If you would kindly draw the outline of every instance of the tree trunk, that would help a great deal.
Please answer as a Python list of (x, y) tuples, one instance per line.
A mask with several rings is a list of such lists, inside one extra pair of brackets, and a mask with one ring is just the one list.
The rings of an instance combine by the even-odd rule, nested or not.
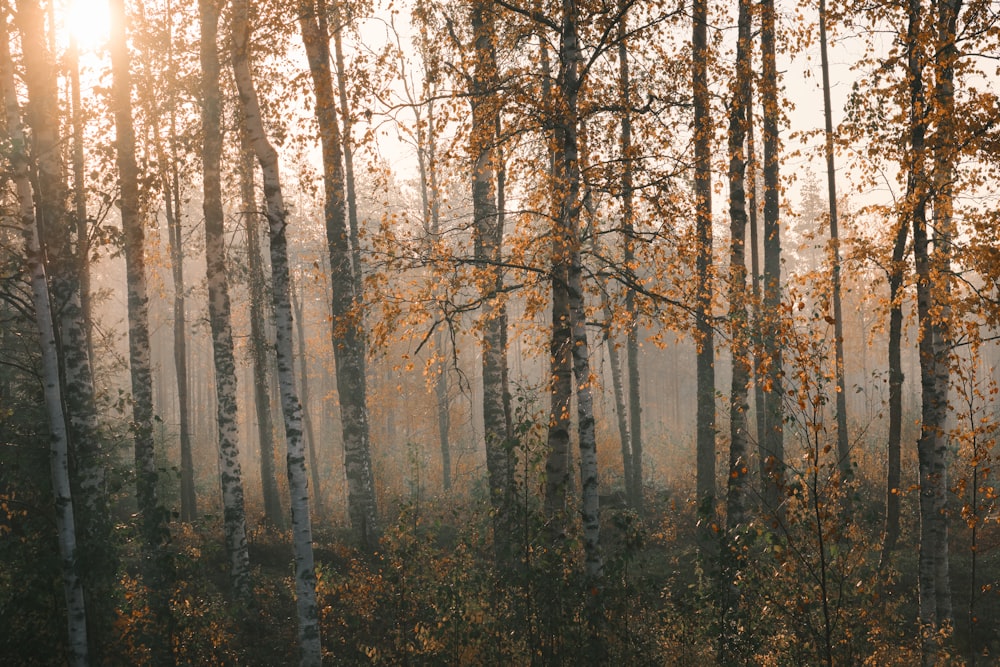
[(221, 180), (221, 164), (223, 144), (220, 66), (217, 41), (220, 7), (217, 0), (200, 0), (202, 93), (204, 217), (205, 223), (208, 296), (216, 387), (219, 469), (223, 503), (226, 547), (230, 563), (230, 578), (236, 596), (245, 601), (250, 599), (252, 591), (241, 468), (239, 456), (236, 373), (231, 324), (229, 290), (226, 268), (224, 220)]
[(748, 315), (746, 249), (747, 206), (746, 187), (747, 160), (745, 147), (750, 109), (751, 66), (750, 62), (752, 9), (751, 0), (740, 0), (739, 4), (736, 67), (728, 134), (728, 153), (729, 207), (731, 240), (728, 294), (732, 360), (732, 373), (730, 393), (730, 447), (728, 468), (726, 542), (722, 560), (723, 624), (720, 645), (720, 663), (735, 664), (743, 652), (740, 642), (745, 613), (740, 586), (740, 573), (745, 564), (744, 545), (747, 523), (747, 484), (750, 465), (748, 439), (749, 387), (751, 380), (753, 350)]
[(345, 465), (348, 487), (348, 508), (353, 528), (360, 542), (372, 551), (377, 547), (380, 535), (371, 459), (366, 393), (366, 356), (361, 294), (357, 292), (348, 227), (346, 223), (340, 129), (338, 125), (330, 65), (329, 36), (325, 13), (318, 10), (313, 0), (303, 0), (299, 5), (299, 23), (309, 63), (316, 101), (315, 109), (322, 152), (325, 198), (324, 210), (333, 289), (331, 308), (333, 323), (333, 343), (343, 434)]
[(335, 59), (341, 118), (343, 128), (341, 136), (343, 145), (345, 190), (348, 216), (348, 226), (355, 294), (357, 299), (363, 299), (363, 277), (361, 259), (355, 178), (354, 171), (352, 129), (352, 114), (347, 93), (347, 78), (342, 45), (342, 32), (345, 26), (341, 10), (342, 0), (330, 0), (331, 15), (334, 23), (332, 32), (335, 49)]
[[(837, 428), (837, 443), (838, 463), (842, 479), (846, 482), (853, 478), (853, 467), (851, 461), (848, 428), (844, 355), (843, 320), (841, 298), (841, 268), (839, 244), (836, 174), (835, 169), (834, 143), (827, 43), (826, 21), (827, 17), (826, 0), (819, 0), (819, 24), (825, 124), (825, 150), (827, 169), (829, 212), (831, 274), (831, 285), (834, 326)], [(850, 508), (851, 492), (849, 488), (846, 493), (847, 502), (844, 508)], [(850, 517), (849, 510), (844, 516)]]
[(902, 388), (904, 380), (901, 357), (901, 343), (903, 327), (902, 294), (905, 266), (904, 259), (909, 225), (905, 217), (898, 222), (888, 279), (890, 305), (888, 339), (888, 368), (889, 378), (886, 506), (884, 538), (879, 565), (880, 570), (887, 566), (891, 555), (894, 551), (900, 534), (900, 508), (902, 404)]
[(502, 231), (496, 197), (495, 149), (498, 108), (495, 51), (494, 3), (489, 0), (475, 0), (470, 9), (476, 59), (471, 83), (472, 127), (470, 145), (472, 160), (472, 191), (476, 263), (480, 266), (480, 292), (483, 302), (482, 364), (484, 436), (493, 520), (495, 556), (498, 566), (505, 568), (512, 564), (513, 504), (513, 484), (511, 446), (504, 396), (504, 375), (506, 371), (505, 312), (502, 307), (502, 273), (498, 265), (502, 255)]
[[(628, 55), (626, 0), (620, 0), (619, 7), (621, 14), (618, 27), (619, 85), (622, 110), (620, 143), (623, 163), (622, 180), (622, 217), (623, 259), (626, 274), (632, 279), (637, 268), (635, 257), (634, 211), (634, 176), (631, 108), (631, 80)], [(625, 288), (625, 308), (628, 317), (625, 352), (628, 375), (628, 424), (630, 465), (625, 475), (632, 491), (628, 498), (630, 506), (640, 515), (643, 509), (642, 432), (638, 334), (639, 316), (634, 288), (630, 285)]]
[[(174, 291), (173, 308), (173, 351), (179, 418), (180, 470), (180, 517), (182, 521), (191, 522), (197, 517), (197, 504), (193, 466), (188, 382), (186, 308), (186, 299), (184, 277), (184, 259), (179, 163), (176, 148), (177, 142), (176, 109), (172, 104), (168, 113), (169, 133), (169, 154), (160, 135), (159, 116), (155, 100), (149, 98), (155, 95), (154, 91), (146, 90), (147, 109), (152, 110), (151, 119), (154, 147), (160, 168), (160, 178), (168, 235), (168, 245)], [(167, 71), (169, 76), (175, 76), (172, 32), (168, 27), (167, 42)]]
[(144, 221), (141, 216), (139, 197), (139, 171), (136, 160), (136, 143), (132, 119), (130, 57), (126, 39), (124, 0), (109, 0), (111, 18), (112, 106), (114, 110), (116, 136), (115, 141), (126, 268), (130, 367), (133, 407), (132, 424), (138, 505), (147, 567), (145, 574), (150, 591), (154, 613), (159, 620), (162, 636), (157, 638), (158, 646), (154, 649), (155, 661), (172, 662), (171, 631), (169, 620), (169, 585), (167, 570), (169, 557), (165, 550), (169, 537), (166, 512), (157, 498), (158, 469), (155, 456), (153, 422), (153, 401), (150, 342), (148, 318), (148, 295), (144, 256), (145, 244)]
[(249, 140), (262, 170), (268, 222), (273, 282), (272, 297), (276, 323), (276, 343), (278, 375), (286, 437), (288, 478), (291, 506), (300, 656), (300, 665), (307, 667), (320, 665), (322, 661), (308, 488), (302, 432), (302, 410), (296, 393), (292, 333), (292, 323), (287, 245), (287, 212), (283, 200), (277, 153), (266, 136), (248, 59), (248, 44), (250, 36), (247, 0), (234, 0), (232, 22), (232, 63)]
[(774, 0), (762, 0), (762, 20), (761, 39), (763, 67), (761, 98), (763, 107), (764, 175), (764, 253), (762, 333), (763, 337), (763, 366), (764, 410), (766, 417), (766, 428), (762, 438), (764, 485), (763, 497), (766, 510), (781, 518), (781, 496), (784, 485), (783, 401), (783, 381), (781, 335), (782, 322), (781, 303), (782, 298), (779, 211), (780, 188), (778, 120), (780, 115), (775, 51), (776, 45), (775, 12)]
[(297, 296), (294, 284), (291, 288), (293, 311), (298, 336), (301, 401), (303, 408), (303, 421), (305, 432), (306, 444), (309, 457), (309, 469), (314, 490), (315, 506), (314, 514), (321, 520), (326, 516), (321, 489), (321, 485), (316, 444), (315, 432), (310, 411), (310, 396), (308, 374), (308, 360), (303, 309), (301, 301)]
[[(76, 504), (79, 541), (77, 557), (90, 611), (91, 654), (99, 659), (105, 641), (112, 631), (114, 612), (108, 602), (117, 567), (117, 557), (111, 539), (112, 528), (108, 507), (106, 484), (106, 454), (99, 432), (88, 324), (84, 303), (82, 278), (90, 273), (81, 268), (89, 259), (81, 248), (80, 232), (86, 235), (86, 224), (81, 226), (79, 218), (72, 222), (62, 160), (57, 73), (53, 56), (46, 41), (44, 18), (38, 2), (20, 2), (16, 18), (21, 38), (23, 63), (28, 94), (26, 117), (31, 130), (31, 151), (34, 156), (34, 177), (37, 190), (35, 221), (44, 258), (62, 371), (62, 397), (72, 464), (75, 474), (71, 477)], [(76, 134), (74, 148), (81, 134)]]
[(632, 475), (633, 469), (630, 433), (628, 427), (628, 416), (623, 387), (621, 361), (617, 343), (613, 339), (611, 328), (614, 316), (607, 293), (602, 296), (604, 303), (604, 320), (602, 332), (608, 352), (613, 391), (616, 418), (619, 434), (622, 455), (624, 488), (626, 498), (630, 506), (635, 495), (634, 483)]
[(83, 584), (78, 572), (75, 521), (69, 469), (69, 437), (63, 405), (56, 337), (42, 251), (40, 247), (30, 175), (30, 166), (26, 151), (27, 142), (22, 128), (6, 23), (7, 7), (3, 4), (3, 25), (0, 29), (0, 86), (3, 90), (7, 132), (12, 149), (8, 154), (12, 164), (12, 174), (19, 204), (19, 217), (25, 244), (26, 269), (30, 282), (36, 322), (39, 329), (45, 404), (49, 430), (49, 455), (64, 595), (67, 608), (67, 660), (74, 667), (83, 667), (89, 663), (86, 608)]
[(951, 293), (953, 241), (956, 233), (953, 215), (956, 167), (960, 142), (956, 135), (956, 114), (954, 78), (960, 55), (957, 45), (957, 22), (964, 0), (938, 0), (936, 21), (935, 82), (934, 93), (937, 130), (932, 143), (933, 163), (933, 247), (931, 284), (934, 315), (931, 319), (936, 403), (933, 407), (939, 420), (934, 422), (937, 441), (934, 448), (934, 464), (942, 493), (942, 511), (934, 518), (940, 525), (941, 538), (936, 545), (936, 613), (939, 625), (944, 627), (953, 624), (953, 611), (950, 585), (947, 500), (949, 490), (948, 479), (948, 437), (945, 430), (947, 425), (952, 343), (951, 322), (953, 318)]
[(266, 281), (261, 253), (257, 206), (255, 200), (253, 170), (253, 151), (244, 128), (241, 132), (240, 187), (246, 234), (249, 276), (250, 308), (250, 340), (254, 393), (254, 401), (257, 425), (260, 459), (260, 470), (265, 519), (271, 525), (282, 530), (286, 524), (281, 504), (275, 469), (275, 433), (272, 419), (270, 381), (268, 374), (271, 360), (271, 347), (268, 343), (265, 325), (268, 315), (265, 301)]
[(598, 494), (598, 474), (592, 393), (593, 379), (590, 372), (580, 251), (579, 220), (582, 203), (579, 145), (579, 94), (581, 85), (579, 69), (582, 55), (578, 31), (579, 11), (575, 0), (563, 0), (562, 7), (559, 89), (560, 102), (555, 135), (557, 169), (559, 186), (555, 194), (558, 207), (554, 236), (562, 241), (559, 254), (553, 257), (553, 266), (565, 266), (567, 281), (565, 288), (569, 312), (570, 343), (576, 387), (581, 480), (583, 541), (585, 554), (585, 572), (590, 579), (599, 579), (603, 572), (603, 557), (601, 553)]
[(715, 546), (713, 525), (715, 521), (715, 422), (714, 336), (712, 322), (712, 251), (711, 152), (713, 131), (708, 86), (708, 63), (710, 56), (707, 39), (708, 0), (695, 0), (693, 6), (693, 58), (694, 146), (695, 172), (694, 177), (696, 228), (696, 273), (697, 291), (695, 299), (696, 387), (697, 408), (696, 489), (699, 525), (699, 549), (704, 567), (713, 567)]
[[(947, 387), (939, 383), (937, 349), (935, 342), (935, 310), (942, 305), (938, 300), (939, 279), (929, 251), (927, 208), (932, 186), (928, 179), (926, 137), (928, 121), (920, 42), (925, 37), (920, 25), (923, 21), (921, 0), (909, 0), (906, 43), (910, 105), (909, 152), (907, 170), (907, 199), (913, 232), (913, 249), (917, 286), (917, 316), (920, 333), (918, 343), (921, 381), (921, 430), (917, 445), (920, 492), (919, 504), (918, 617), (921, 627), (924, 665), (935, 664), (939, 648), (937, 632), (950, 621), (950, 585), (948, 577), (948, 525), (945, 513), (947, 496), (946, 438), (943, 430), (947, 413)], [(948, 601), (947, 608), (943, 608), (942, 601)]]
[(758, 230), (758, 210), (757, 179), (758, 175), (754, 128), (753, 79), (747, 87), (747, 111), (746, 120), (747, 132), (746, 179), (747, 208), (750, 236), (751, 291), (751, 310), (753, 352), (753, 362), (755, 421), (759, 471), (762, 481), (767, 477), (764, 468), (767, 456), (764, 447), (765, 434), (767, 429), (767, 418), (765, 409), (764, 386), (762, 380), (763, 342), (761, 335), (762, 309), (760, 254), (760, 242)]

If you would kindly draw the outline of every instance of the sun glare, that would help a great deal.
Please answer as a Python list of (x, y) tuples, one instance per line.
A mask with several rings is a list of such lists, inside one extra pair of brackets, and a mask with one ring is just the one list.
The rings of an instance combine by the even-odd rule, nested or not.
[(75, 40), (80, 51), (85, 53), (96, 51), (104, 47), (108, 41), (109, 31), (109, 13), (108, 0), (66, 0), (64, 18), (64, 28), (69, 37)]

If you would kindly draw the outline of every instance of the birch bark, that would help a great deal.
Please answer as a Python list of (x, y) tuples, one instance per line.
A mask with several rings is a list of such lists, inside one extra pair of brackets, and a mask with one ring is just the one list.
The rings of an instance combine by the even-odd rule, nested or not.
[(220, 7), (218, 0), (201, 0), (199, 4), (201, 23), (200, 57), (202, 72), (203, 178), (208, 298), (213, 347), (216, 393), (219, 472), (223, 503), (225, 540), (230, 563), (230, 578), (236, 596), (247, 602), (252, 592), (241, 467), (239, 456), (236, 373), (233, 346), (228, 279), (226, 271), (224, 216), (222, 200), (221, 167), (223, 140), (221, 121), (221, 80), (217, 41)]
[(277, 153), (266, 136), (248, 59), (248, 44), (250, 37), (247, 0), (234, 0), (232, 4), (231, 43), (232, 64), (249, 141), (261, 167), (269, 230), (273, 283), (272, 298), (276, 323), (276, 342), (278, 377), (286, 435), (288, 476), (291, 505), (300, 659), (302, 667), (312, 667), (322, 662), (308, 487), (302, 431), (301, 405), (296, 394), (295, 381), (287, 240), (287, 211), (284, 204)]
[(39, 329), (45, 402), (49, 431), (49, 457), (64, 594), (67, 610), (68, 662), (74, 667), (82, 667), (89, 664), (86, 609), (83, 585), (77, 569), (76, 532), (69, 469), (69, 440), (59, 376), (59, 366), (56, 337), (42, 252), (39, 241), (33, 194), (29, 178), (30, 171), (26, 140), (22, 126), (16, 91), (6, 23), (7, 8), (4, 2), (0, 32), (0, 86), (3, 92), (7, 132), (11, 147), (10, 156), (19, 208), (18, 212), (25, 245), (25, 257), (37, 325)]

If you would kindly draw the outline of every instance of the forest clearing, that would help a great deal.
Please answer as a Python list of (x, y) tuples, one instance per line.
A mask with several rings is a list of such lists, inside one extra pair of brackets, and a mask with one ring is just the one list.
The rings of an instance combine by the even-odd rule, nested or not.
[(0, 0), (0, 171), (0, 662), (11, 665), (992, 665), (1000, 659), (1000, 447), (1000, 7), (996, 0), (690, 0)]

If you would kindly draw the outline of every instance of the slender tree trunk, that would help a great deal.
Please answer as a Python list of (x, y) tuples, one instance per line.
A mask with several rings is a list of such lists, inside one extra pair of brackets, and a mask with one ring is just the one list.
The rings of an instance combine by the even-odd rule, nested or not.
[(943, 610), (941, 600), (950, 601), (950, 584), (947, 573), (947, 551), (948, 525), (945, 513), (947, 496), (945, 419), (947, 414), (947, 388), (938, 382), (938, 350), (935, 344), (935, 310), (942, 305), (937, 301), (939, 283), (929, 248), (927, 209), (932, 187), (927, 171), (928, 149), (926, 139), (928, 126), (921, 43), (925, 34), (922, 28), (924, 19), (921, 0), (910, 0), (906, 41), (910, 106), (909, 152), (907, 170), (907, 201), (913, 232), (913, 252), (915, 261), (921, 386), (921, 430), (917, 445), (920, 492), (920, 540), (918, 562), (918, 619), (921, 626), (924, 665), (936, 664), (939, 648), (937, 632), (950, 621), (950, 604)]
[[(178, 191), (166, 186), (164, 194), (174, 289), (174, 301), (173, 306), (174, 362), (179, 406), (180, 478), (181, 521), (192, 522), (197, 516), (197, 499), (195, 489), (190, 417), (190, 402), (188, 390), (186, 302), (183, 266), (184, 256)], [(178, 185), (176, 177), (174, 185)]]
[(226, 546), (230, 562), (230, 576), (235, 595), (245, 601), (250, 599), (252, 590), (241, 467), (239, 457), (236, 372), (231, 323), (231, 309), (226, 268), (224, 218), (222, 199), (221, 168), (223, 137), (221, 122), (221, 81), (217, 39), (220, 8), (218, 0), (200, 0), (202, 92), (204, 218), (205, 223), (208, 296), (216, 388), (219, 469), (223, 503)]
[(314, 514), (321, 519), (326, 515), (322, 496), (315, 435), (310, 408), (310, 395), (308, 375), (308, 360), (305, 331), (305, 324), (302, 304), (293, 285), (291, 289), (292, 304), (298, 339), (301, 398), (303, 409), (303, 420), (307, 448), (309, 459), (311, 480), (314, 489), (315, 507)]
[[(430, 257), (435, 243), (440, 237), (440, 196), (437, 175), (435, 114), (434, 93), (431, 82), (438, 74), (426, 56), (422, 53), (425, 69), (423, 88), (423, 101), (419, 102), (411, 97), (416, 123), (418, 165), (423, 213), (424, 237), (424, 250)], [(439, 328), (434, 332), (435, 367), (434, 387), (437, 406), (438, 437), (442, 466), (442, 486), (445, 491), (450, 490), (452, 482), (451, 476), (450, 413), (450, 403), (447, 356), (446, 352), (447, 342), (443, 331)], [(428, 39), (426, 23), (421, 22), (419, 26), (422, 42), (426, 44)], [(423, 119), (421, 105), (426, 105), (427, 119)], [(436, 290), (431, 299), (439, 299), (440, 291)], [(449, 315), (442, 310), (441, 317), (445, 318)], [(401, 61), (401, 70), (405, 65)]]
[(268, 316), (266, 304), (266, 281), (260, 245), (259, 218), (254, 194), (253, 153), (245, 129), (241, 133), (240, 184), (242, 205), (244, 210), (248, 257), (250, 302), (250, 340), (255, 406), (260, 456), (260, 470), (265, 519), (272, 526), (283, 530), (286, 524), (281, 504), (275, 469), (275, 433), (272, 419), (270, 381), (268, 374), (272, 349), (268, 342), (264, 326)]
[(291, 504), (300, 658), (300, 665), (308, 667), (322, 663), (308, 487), (302, 431), (302, 409), (296, 394), (295, 383), (289, 272), (286, 235), (288, 214), (283, 201), (277, 153), (266, 136), (248, 59), (248, 44), (250, 36), (247, 0), (235, 0), (232, 4), (232, 63), (249, 140), (262, 170), (268, 223), (273, 281), (272, 298), (276, 323), (276, 346), (278, 375), (286, 434), (288, 479)]
[[(835, 359), (838, 463), (842, 479), (848, 482), (853, 476), (853, 467), (851, 462), (848, 427), (844, 357), (844, 340), (841, 295), (841, 265), (840, 261), (834, 141), (826, 25), (827, 19), (826, 0), (819, 0), (819, 21), (825, 128), (825, 152), (826, 156), (829, 208), (830, 244), (830, 256), (832, 269), (831, 284), (835, 341)], [(847, 490), (845, 509), (850, 507), (850, 489)]]
[[(631, 103), (631, 79), (629, 67), (627, 34), (628, 30), (625, 0), (620, 0), (619, 9), (621, 16), (618, 27), (619, 85), (622, 110), (620, 143), (623, 162), (622, 181), (622, 217), (623, 259), (627, 275), (632, 279), (636, 270), (634, 222), (634, 177)], [(639, 327), (639, 316), (634, 288), (629, 284), (625, 289), (625, 308), (628, 317), (625, 352), (628, 375), (628, 423), (630, 463), (626, 476), (632, 490), (628, 498), (630, 506), (638, 513), (642, 514), (643, 502), (642, 438), (638, 331)]]
[(617, 343), (613, 339), (611, 328), (614, 315), (606, 292), (603, 296), (604, 302), (604, 321), (602, 332), (608, 352), (616, 416), (622, 454), (624, 486), (626, 498), (631, 506), (631, 500), (635, 495), (634, 483), (632, 475), (633, 467), (628, 424), (628, 416), (623, 387), (621, 361)]
[(697, 294), (695, 299), (696, 382), (697, 409), (696, 480), (699, 525), (699, 550), (706, 568), (714, 564), (715, 483), (715, 433), (716, 429), (714, 359), (714, 336), (712, 324), (712, 212), (711, 153), (714, 128), (711, 117), (708, 83), (708, 63), (710, 56), (707, 39), (708, 0), (695, 0), (693, 6), (693, 76), (695, 177), (696, 253)]
[(730, 445), (728, 470), (726, 544), (722, 555), (723, 623), (720, 645), (720, 663), (736, 664), (741, 654), (740, 639), (745, 613), (740, 584), (740, 573), (745, 564), (744, 543), (748, 516), (747, 509), (748, 476), (750, 468), (748, 438), (749, 387), (751, 379), (753, 353), (748, 313), (746, 251), (747, 203), (746, 190), (746, 141), (750, 109), (752, 0), (739, 0), (738, 31), (733, 101), (730, 107), (728, 138), (728, 167), (730, 230), (731, 236), (728, 294), (732, 360), (732, 373), (730, 393)]
[(890, 304), (888, 339), (888, 367), (889, 379), (886, 508), (884, 538), (879, 566), (880, 570), (887, 566), (891, 555), (895, 550), (900, 532), (901, 433), (902, 427), (902, 388), (904, 379), (901, 356), (901, 343), (903, 327), (902, 294), (905, 266), (904, 259), (908, 235), (909, 223), (905, 218), (899, 221), (896, 233), (888, 279)]
[(341, 136), (343, 145), (345, 190), (348, 216), (348, 224), (355, 295), (359, 300), (363, 298), (363, 279), (359, 234), (359, 226), (353, 156), (352, 115), (347, 93), (347, 78), (342, 43), (342, 34), (345, 24), (341, 8), (342, 0), (330, 0), (331, 14), (334, 24), (332, 29), (341, 119), (343, 127)]
[(491, 0), (475, 0), (470, 9), (476, 59), (471, 83), (472, 127), (470, 145), (472, 160), (472, 189), (475, 247), (475, 258), (481, 267), (480, 292), (483, 302), (482, 364), (484, 436), (493, 520), (495, 555), (498, 566), (505, 568), (512, 564), (513, 504), (513, 488), (511, 446), (504, 395), (504, 378), (506, 363), (505, 335), (506, 319), (502, 304), (502, 273), (498, 265), (502, 253), (496, 192), (495, 150), (498, 107), (496, 84), (494, 5)]
[[(136, 143), (132, 117), (130, 59), (126, 38), (124, 0), (109, 0), (112, 22), (110, 35), (112, 70), (112, 96), (116, 133), (115, 140), (126, 267), (130, 363), (133, 409), (132, 431), (134, 439), (137, 493), (144, 546), (149, 567), (147, 583), (154, 598), (154, 610), (164, 623), (169, 616), (165, 545), (169, 538), (166, 512), (157, 498), (158, 473), (154, 449), (152, 376), (148, 316), (148, 295), (144, 256), (145, 244), (144, 224), (139, 207), (139, 171), (136, 160)], [(158, 646), (159, 661), (172, 661), (170, 644)]]
[[(184, 275), (184, 259), (179, 164), (176, 148), (177, 141), (176, 110), (172, 104), (168, 115), (169, 129), (169, 152), (164, 148), (160, 133), (158, 114), (154, 114), (151, 121), (157, 159), (160, 165), (160, 177), (168, 234), (168, 244), (174, 290), (173, 309), (173, 352), (179, 415), (180, 483), (181, 521), (192, 522), (197, 517), (197, 505), (193, 465), (188, 384), (186, 301)], [(173, 40), (172, 31), (168, 29), (167, 71), (171, 75), (175, 75), (172, 45)], [(155, 101), (149, 100), (147, 109), (155, 109)], [(147, 91), (147, 96), (153, 92)]]
[(766, 479), (766, 453), (764, 449), (764, 435), (767, 429), (767, 417), (765, 408), (764, 387), (762, 379), (763, 343), (761, 335), (762, 311), (760, 252), (760, 242), (758, 230), (758, 209), (757, 180), (758, 174), (754, 127), (753, 80), (750, 81), (747, 92), (747, 154), (746, 193), (750, 236), (751, 278), (751, 319), (755, 333), (752, 337), (754, 349), (753, 362), (755, 421), (755, 433), (757, 445), (759, 475), (762, 480)]
[(2, 87), (8, 136), (12, 149), (8, 154), (12, 164), (12, 174), (19, 203), (19, 217), (25, 244), (26, 268), (30, 280), (36, 323), (39, 327), (45, 402), (49, 431), (49, 456), (64, 593), (67, 610), (67, 635), (68, 663), (74, 667), (82, 667), (89, 664), (86, 605), (83, 584), (78, 572), (75, 524), (69, 465), (69, 438), (62, 398), (56, 336), (45, 270), (36, 221), (32, 189), (29, 178), (30, 168), (26, 150), (27, 141), (23, 132), (17, 99), (7, 26), (6, 1), (2, 7), (3, 25), (0, 30), (0, 87)]
[(948, 450), (949, 439), (945, 431), (949, 411), (948, 404), (951, 365), (952, 335), (950, 324), (953, 318), (951, 292), (953, 240), (956, 234), (954, 216), (954, 187), (960, 140), (956, 137), (955, 71), (960, 55), (957, 45), (959, 14), (963, 6), (963, 0), (939, 0), (937, 4), (934, 96), (937, 129), (932, 143), (933, 163), (933, 216), (932, 297), (936, 313), (931, 319), (932, 326), (936, 419), (934, 426), (937, 440), (934, 450), (934, 464), (943, 496), (941, 500), (942, 510), (936, 517), (941, 535), (936, 545), (936, 615), (941, 628), (952, 625), (954, 620), (949, 571), (949, 518), (947, 512), (949, 455)]
[[(549, 531), (554, 539), (560, 540), (565, 536), (567, 516), (567, 492), (572, 479), (570, 467), (570, 437), (572, 382), (571, 334), (568, 295), (568, 277), (563, 259), (568, 247), (568, 240), (560, 233), (553, 233), (552, 258), (549, 280), (552, 296), (551, 332), (549, 352), (550, 362), (549, 388), (550, 401), (545, 478), (545, 512)], [(544, 99), (552, 99), (553, 91), (551, 84), (552, 75), (546, 40), (541, 39), (539, 47)], [(549, 151), (549, 175), (552, 189), (556, 190), (562, 181), (554, 145)], [(553, 215), (558, 216), (558, 200), (553, 201)]]
[(341, 410), (346, 475), (348, 483), (348, 508), (353, 528), (360, 542), (373, 551), (377, 547), (380, 536), (371, 459), (366, 390), (366, 357), (361, 294), (357, 292), (345, 210), (342, 147), (330, 67), (329, 36), (325, 12), (318, 10), (314, 0), (303, 0), (299, 5), (299, 23), (309, 63), (316, 101), (315, 109), (322, 152), (324, 179), (326, 232), (331, 264), (333, 337), (338, 393)]
[(780, 192), (778, 119), (780, 114), (775, 50), (776, 46), (775, 11), (774, 0), (762, 0), (762, 18), (761, 41), (763, 56), (763, 78), (761, 86), (761, 99), (763, 107), (764, 159), (764, 244), (763, 311), (762, 331), (763, 335), (764, 407), (767, 423), (761, 444), (764, 456), (765, 487), (763, 495), (766, 509), (778, 517), (782, 515), (780, 498), (784, 484), (783, 401), (783, 381), (781, 335), (781, 300), (782, 296), (779, 209)]
[[(110, 634), (114, 611), (107, 602), (115, 582), (117, 558), (111, 537), (112, 531), (106, 489), (106, 455), (99, 432), (87, 322), (80, 278), (89, 274), (80, 268), (89, 259), (81, 249), (79, 211), (74, 222), (70, 209), (62, 157), (56, 63), (46, 40), (44, 17), (38, 1), (19, 2), (15, 18), (21, 37), (23, 65), (28, 93), (26, 118), (31, 129), (30, 143), (34, 161), (34, 183), (36, 190), (35, 221), (44, 258), (62, 371), (62, 398), (73, 467), (79, 541), (77, 557), (90, 611), (91, 654), (99, 659), (105, 641)], [(75, 133), (74, 148), (82, 134)]]
[(76, 222), (76, 252), (77, 256), (80, 309), (87, 343), (86, 348), (91, 368), (94, 362), (91, 303), (90, 294), (90, 242), (85, 181), (84, 124), (81, 91), (78, 47), (75, 35), (71, 35), (71, 43), (68, 53), (68, 69), (70, 77), (73, 138), (72, 166), (73, 170), (73, 194)]
[(563, 264), (566, 268), (567, 283), (564, 288), (568, 304), (574, 377), (576, 384), (582, 503), (581, 511), (586, 574), (592, 579), (601, 578), (603, 571), (603, 557), (601, 553), (598, 493), (598, 474), (592, 392), (593, 379), (590, 372), (580, 251), (579, 220), (582, 205), (579, 143), (579, 107), (581, 48), (578, 31), (579, 11), (575, 0), (563, 0), (562, 12), (559, 79), (560, 112), (556, 125), (556, 160), (559, 185), (556, 194), (559, 208), (554, 235), (563, 240), (561, 252), (553, 258), (554, 265)]

